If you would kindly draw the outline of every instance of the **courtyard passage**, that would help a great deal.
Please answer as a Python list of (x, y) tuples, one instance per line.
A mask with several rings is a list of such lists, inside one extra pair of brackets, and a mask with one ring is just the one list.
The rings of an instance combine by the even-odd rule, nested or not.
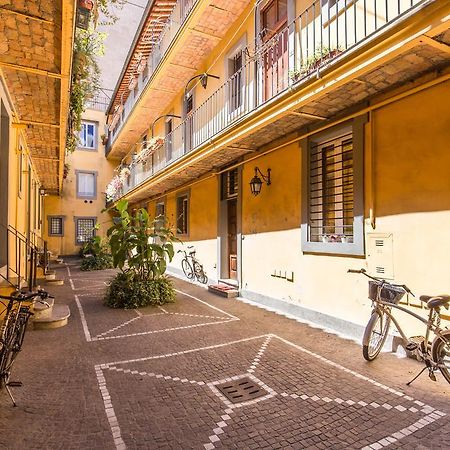
[(77, 262), (69, 262), (57, 268), (57, 276), (65, 280), (65, 286), (51, 288), (58, 301), (70, 305), (71, 316), (68, 326), (59, 329), (29, 332), (22, 352), (17, 359), (13, 378), (25, 384), (13, 390), (19, 407), (13, 408), (5, 392), (0, 395), (0, 448), (9, 449), (286, 449), (450, 449), (450, 386), (438, 374), (438, 383), (432, 383), (425, 374), (409, 388), (405, 385), (422, 367), (418, 362), (385, 354), (371, 364), (364, 362), (359, 344), (237, 300), (227, 300), (209, 293), (203, 288), (175, 279), (177, 302), (163, 307), (134, 310), (112, 310), (102, 305), (102, 295), (114, 271), (80, 272)]

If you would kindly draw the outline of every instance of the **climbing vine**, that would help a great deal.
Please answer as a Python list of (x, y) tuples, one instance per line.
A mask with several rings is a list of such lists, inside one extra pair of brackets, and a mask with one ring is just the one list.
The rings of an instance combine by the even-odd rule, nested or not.
[(100, 86), (100, 69), (96, 58), (104, 56), (104, 43), (107, 33), (98, 31), (96, 25), (108, 25), (114, 23), (118, 18), (116, 13), (118, 8), (121, 8), (126, 0), (95, 0), (89, 28), (85, 30), (77, 28), (75, 33), (72, 68), (71, 87), (69, 107), (68, 129), (66, 140), (66, 153), (71, 153), (76, 149), (78, 142), (78, 137), (81, 126), (81, 117), (85, 107), (86, 102), (91, 99), (98, 93)]

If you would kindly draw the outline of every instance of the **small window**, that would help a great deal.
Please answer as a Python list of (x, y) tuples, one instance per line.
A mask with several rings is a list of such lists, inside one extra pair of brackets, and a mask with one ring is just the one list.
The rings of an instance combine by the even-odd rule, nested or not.
[(62, 236), (64, 235), (64, 231), (63, 227), (64, 223), (64, 219), (63, 216), (49, 216), (48, 219), (48, 235), (51, 236)]
[(87, 149), (97, 149), (96, 136), (96, 124), (89, 122), (82, 122), (79, 136), (80, 142), (80, 147)]
[(238, 185), (239, 187), (238, 178), (238, 169), (236, 168), (226, 172), (222, 174), (222, 200), (236, 198), (238, 194)]
[(186, 235), (188, 234), (188, 230), (189, 208), (189, 194), (185, 194), (177, 197), (176, 205), (177, 229), (177, 234), (181, 234)]
[(229, 82), (229, 91), (230, 113), (235, 111), (242, 106), (243, 100), (243, 85), (243, 76), (242, 72), (243, 64), (243, 54), (241, 50), (235, 55), (229, 59), (229, 71), (230, 77)]
[(166, 221), (165, 204), (164, 200), (160, 202), (156, 203), (155, 214), (155, 228), (159, 229), (164, 227)]
[(75, 218), (76, 226), (76, 243), (81, 245), (87, 242), (95, 236), (95, 228), (96, 218)]
[(342, 127), (312, 137), (302, 145), (305, 154), (304, 158), (303, 217), (302, 234), (303, 250), (307, 251), (340, 254), (363, 254), (364, 249), (363, 222), (363, 129), (362, 120), (358, 118), (354, 122), (353, 126)]
[(97, 176), (96, 172), (90, 172), (76, 171), (77, 183), (77, 197), (80, 198), (92, 199), (96, 198), (96, 176)]

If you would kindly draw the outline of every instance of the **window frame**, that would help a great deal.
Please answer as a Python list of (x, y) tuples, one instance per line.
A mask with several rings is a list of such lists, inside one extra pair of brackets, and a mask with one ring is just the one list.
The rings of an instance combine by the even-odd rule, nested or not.
[[(185, 237), (189, 236), (190, 228), (190, 191), (184, 191), (176, 194), (176, 219), (175, 223), (176, 229), (176, 235), (181, 236), (185, 236)], [(187, 216), (185, 220), (185, 230), (179, 231), (178, 222), (181, 215), (179, 212), (179, 200), (184, 198), (186, 199), (187, 207)]]
[[(77, 199), (81, 199), (96, 200), (97, 198), (97, 183), (98, 173), (97, 171), (85, 170), (75, 170), (76, 178), (76, 197)], [(79, 192), (79, 174), (90, 174), (94, 175), (94, 192), (92, 196), (90, 195), (80, 195)]]
[(86, 125), (93, 125), (94, 127), (94, 133), (93, 142), (94, 146), (93, 147), (89, 147), (82, 145), (81, 140), (80, 138), (80, 145), (76, 147), (78, 150), (85, 151), (90, 151), (94, 152), (98, 151), (98, 127), (99, 123), (94, 121), (81, 120), (81, 125), (80, 134), (81, 134), (83, 126)]
[[(64, 237), (64, 226), (65, 216), (63, 215), (48, 215), (47, 218), (48, 227), (47, 231), (47, 235), (50, 237)], [(61, 233), (52, 233), (52, 221), (53, 219), (57, 219), (61, 221)]]
[(78, 241), (78, 221), (81, 220), (91, 220), (93, 221), (93, 225), (92, 230), (93, 228), (93, 233), (92, 237), (96, 237), (96, 231), (95, 227), (97, 223), (97, 217), (89, 216), (74, 216), (75, 227), (75, 231), (74, 236), (75, 245), (79, 246), (83, 246), (87, 241), (81, 242)]
[[(225, 60), (225, 72), (228, 80), (227, 87), (227, 106), (228, 114), (234, 117), (239, 115), (244, 112), (246, 89), (246, 75), (245, 68), (247, 63), (246, 58), (245, 49), (247, 46), (247, 34), (244, 34), (240, 40), (229, 50)], [(241, 67), (236, 71), (231, 67), (235, 62), (236, 57), (241, 56)], [(234, 86), (232, 80), (230, 79), (238, 74), (239, 84)], [(234, 96), (236, 90), (237, 95)]]
[[(161, 199), (160, 199), (155, 202), (155, 225), (159, 228), (163, 228), (166, 224), (167, 217), (166, 200), (165, 198)], [(158, 210), (158, 206), (161, 206), (162, 204), (164, 212), (162, 215), (163, 217), (160, 219), (157, 218), (159, 217)]]
[[(301, 232), (302, 252), (308, 253), (359, 256), (365, 256), (364, 235), (364, 126), (367, 121), (367, 115), (357, 117), (348, 123), (338, 125), (322, 132), (308, 137), (300, 141), (300, 145), (302, 154), (302, 209)], [(353, 155), (353, 194), (354, 198), (353, 213), (353, 242), (313, 242), (309, 240), (309, 216), (310, 184), (309, 177), (311, 147), (331, 139), (340, 137), (348, 132), (352, 132)]]

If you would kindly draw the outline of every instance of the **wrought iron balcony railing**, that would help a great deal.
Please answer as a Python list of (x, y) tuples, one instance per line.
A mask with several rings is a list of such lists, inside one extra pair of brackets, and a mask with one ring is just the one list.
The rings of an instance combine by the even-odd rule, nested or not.
[(180, 29), (192, 10), (193, 6), (200, 0), (178, 0), (171, 14), (165, 23), (164, 27), (155, 44), (154, 39), (150, 33), (146, 38), (153, 44), (152, 50), (145, 65), (142, 66), (143, 69), (135, 81), (135, 86), (130, 92), (125, 102), (119, 106), (113, 117), (110, 135), (106, 147), (107, 154), (137, 101), (171, 44)]
[(248, 46), (239, 57), (240, 68), (200, 106), (188, 114), (180, 125), (164, 138), (163, 144), (154, 146), (145, 161), (138, 157), (128, 167), (130, 174), (122, 180), (121, 186), (114, 198), (119, 198), (152, 176), (168, 167), (175, 161), (204, 144), (247, 116), (254, 113), (262, 106), (272, 101), (289, 88), (301, 83), (323, 70), (326, 66), (336, 63), (346, 53), (355, 48), (390, 24), (409, 14), (413, 14), (421, 5), (431, 2), (426, 0), (400, 0), (392, 1), (368, 0), (337, 0), (330, 9), (329, 3), (317, 0), (285, 28), (271, 36), (270, 31), (260, 34), (252, 45)]

